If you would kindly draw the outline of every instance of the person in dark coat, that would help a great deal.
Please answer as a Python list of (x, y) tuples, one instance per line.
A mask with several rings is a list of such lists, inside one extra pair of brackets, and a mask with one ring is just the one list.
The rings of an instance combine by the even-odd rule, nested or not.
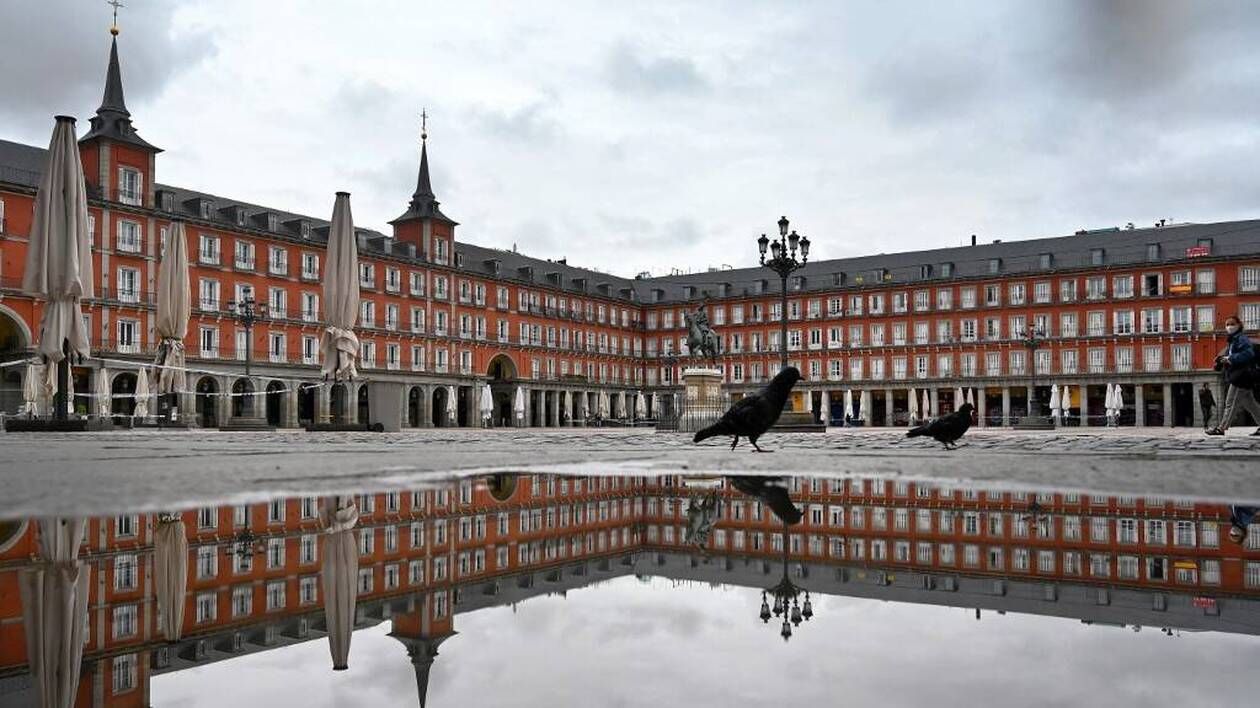
[(1211, 428), (1212, 412), (1216, 405), (1215, 398), (1208, 383), (1204, 382), (1199, 392), (1199, 402), (1201, 407), (1205, 429)]
[(1236, 505), (1230, 505), (1230, 524), (1229, 537), (1234, 543), (1241, 544), (1246, 540), (1249, 528), (1260, 509), (1254, 506)]
[[(1227, 348), (1216, 358), (1215, 369), (1224, 372), (1228, 384), (1223, 408), (1216, 426), (1206, 431), (1208, 435), (1224, 435), (1231, 423), (1238, 406), (1242, 406), (1250, 412), (1254, 420), (1260, 423), (1260, 406), (1255, 399), (1252, 388), (1255, 384), (1253, 372), (1256, 361), (1256, 351), (1250, 339), (1243, 329), (1239, 317), (1231, 315), (1226, 319), (1225, 328), (1228, 335)], [(1252, 434), (1260, 436), (1260, 428)]]

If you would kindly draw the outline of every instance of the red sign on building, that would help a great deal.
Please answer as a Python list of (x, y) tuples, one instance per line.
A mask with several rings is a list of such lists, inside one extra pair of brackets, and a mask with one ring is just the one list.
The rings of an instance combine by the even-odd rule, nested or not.
[(1186, 248), (1186, 257), (1191, 258), (1198, 257), (1202, 257), (1210, 255), (1210, 246), (1195, 246)]
[(1195, 596), (1192, 601), (1192, 605), (1197, 608), (1206, 609), (1210, 609), (1216, 607), (1216, 602), (1215, 598), (1199, 596)]

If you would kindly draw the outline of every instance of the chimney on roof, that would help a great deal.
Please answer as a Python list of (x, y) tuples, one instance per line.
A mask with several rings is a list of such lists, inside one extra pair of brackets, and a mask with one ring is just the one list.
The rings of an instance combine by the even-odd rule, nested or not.
[(976, 247), (977, 243), (977, 237), (974, 233), (971, 236), (971, 245)]
[(562, 258), (558, 259), (555, 262), (561, 265), (567, 265), (567, 257)]

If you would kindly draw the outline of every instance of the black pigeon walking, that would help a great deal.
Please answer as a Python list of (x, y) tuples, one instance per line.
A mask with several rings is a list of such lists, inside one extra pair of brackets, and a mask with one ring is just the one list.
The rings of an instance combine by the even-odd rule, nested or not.
[(970, 427), (974, 406), (965, 403), (959, 409), (954, 412), (908, 431), (907, 437), (929, 436), (945, 445), (946, 449), (954, 449), (954, 443), (962, 437)]
[(757, 439), (775, 424), (783, 409), (793, 386), (801, 377), (799, 370), (790, 366), (780, 371), (765, 388), (738, 401), (714, 424), (697, 432), (692, 441), (698, 443), (708, 438), (721, 435), (735, 436), (730, 449), (735, 449), (741, 436), (748, 438), (757, 452), (766, 452), (757, 446)]

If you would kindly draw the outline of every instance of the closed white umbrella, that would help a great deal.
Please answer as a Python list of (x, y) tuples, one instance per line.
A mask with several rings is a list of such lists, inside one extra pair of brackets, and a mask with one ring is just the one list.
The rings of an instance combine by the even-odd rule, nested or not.
[(965, 403), (965, 396), (963, 388), (959, 387), (955, 389), (953, 401), (953, 410), (956, 411)]
[(844, 413), (847, 422), (855, 419), (854, 403), (853, 398), (853, 393), (851, 389), (846, 389), (844, 396)]
[(157, 394), (182, 393), (185, 389), (185, 361), (184, 340), (187, 336), (191, 309), (191, 294), (188, 269), (188, 258), (184, 224), (177, 221), (171, 225), (165, 250), (158, 272), (155, 332), (159, 340), (158, 354), (154, 364), (157, 368)]
[(53, 517), (37, 521), (39, 557), (32, 568), (21, 570), (18, 577), (27, 652), (32, 682), (36, 687), (41, 707), (69, 708), (75, 704), (81, 668), (91, 570), (77, 558), (87, 525), (87, 520)]
[(489, 386), (483, 386), (481, 390), (479, 409), (482, 419), (487, 421), (491, 418), (493, 411), (493, 400), (491, 391)]
[(970, 405), (975, 406), (975, 397), (973, 388), (967, 388), (965, 396), (965, 403)]
[(137, 374), (136, 388), (134, 393), (135, 406), (133, 414), (136, 418), (147, 418), (149, 414), (149, 405), (150, 389), (146, 369), (140, 368)]
[(916, 390), (912, 388), (910, 391), (908, 398), (908, 416), (911, 422), (912, 422), (918, 419), (918, 394)]
[(825, 426), (829, 424), (831, 416), (830, 405), (830, 396), (828, 390), (823, 390), (821, 397), (821, 416), (822, 422)]
[(1114, 390), (1110, 384), (1105, 385), (1104, 407), (1105, 415), (1110, 416), (1114, 406)]
[[(22, 289), (25, 293), (44, 299), (37, 350), (49, 367), (50, 382), (56, 385), (55, 367), (68, 379), (68, 361), (65, 367), (58, 366), (68, 354), (89, 355), (89, 333), (82, 316), (80, 299), (94, 297), (94, 281), (88, 227), (86, 191), (73, 118), (58, 115), (50, 144), (47, 162), (36, 197), (23, 274)], [(55, 418), (65, 418), (65, 406), (53, 412)]]
[(161, 620), (160, 631), (167, 642), (175, 642), (181, 638), (184, 613), (184, 602), (187, 586), (187, 576), (188, 544), (185, 524), (180, 513), (160, 514), (154, 538), (156, 596)]
[(446, 411), (448, 418), (452, 423), (456, 422), (458, 411), (458, 405), (456, 388), (452, 385), (448, 387)]
[(352, 496), (339, 496), (324, 500), (324, 521), (327, 533), (322, 563), (322, 582), (327, 631), (334, 670), (343, 670), (347, 668), (357, 600), (358, 548), (356, 527), (359, 514)]
[(327, 246), (323, 291), (326, 329), (322, 335), (320, 345), (323, 377), (340, 381), (351, 380), (357, 376), (356, 362), (361, 347), (353, 328), (359, 315), (358, 251), (351, 213), (348, 192), (337, 192)]
[(562, 422), (568, 422), (571, 424), (575, 416), (573, 405), (572, 397), (569, 391), (565, 390), (562, 394)]
[(515, 417), (518, 421), (524, 420), (526, 405), (524, 392), (522, 387), (518, 386), (515, 393), (513, 409)]
[(105, 418), (110, 417), (112, 400), (111, 401), (110, 372), (105, 368), (101, 368), (96, 375), (95, 400), (97, 416), (101, 418)]
[(1050, 401), (1051, 417), (1058, 418), (1060, 414), (1060, 394), (1059, 389), (1056, 385), (1051, 385), (1051, 396)]
[(647, 418), (648, 413), (647, 412), (646, 399), (644, 394), (640, 391), (636, 398), (636, 408), (637, 418), (642, 419)]
[(34, 364), (27, 364), (23, 381), (23, 402), (22, 413), (29, 416), (35, 416), (38, 412), (38, 403), (45, 380), (39, 367)]
[(1123, 390), (1120, 384), (1115, 384), (1115, 396), (1114, 403), (1115, 415), (1118, 417), (1125, 406)]
[(872, 418), (870, 409), (871, 405), (871, 395), (869, 390), (864, 390), (861, 392), (859, 405), (860, 409), (859, 413), (862, 421), (869, 423), (874, 419)]
[(923, 418), (926, 419), (933, 417), (934, 412), (931, 406), (931, 400), (929, 392), (926, 388), (921, 393), (922, 398), (921, 403), (921, 413)]

